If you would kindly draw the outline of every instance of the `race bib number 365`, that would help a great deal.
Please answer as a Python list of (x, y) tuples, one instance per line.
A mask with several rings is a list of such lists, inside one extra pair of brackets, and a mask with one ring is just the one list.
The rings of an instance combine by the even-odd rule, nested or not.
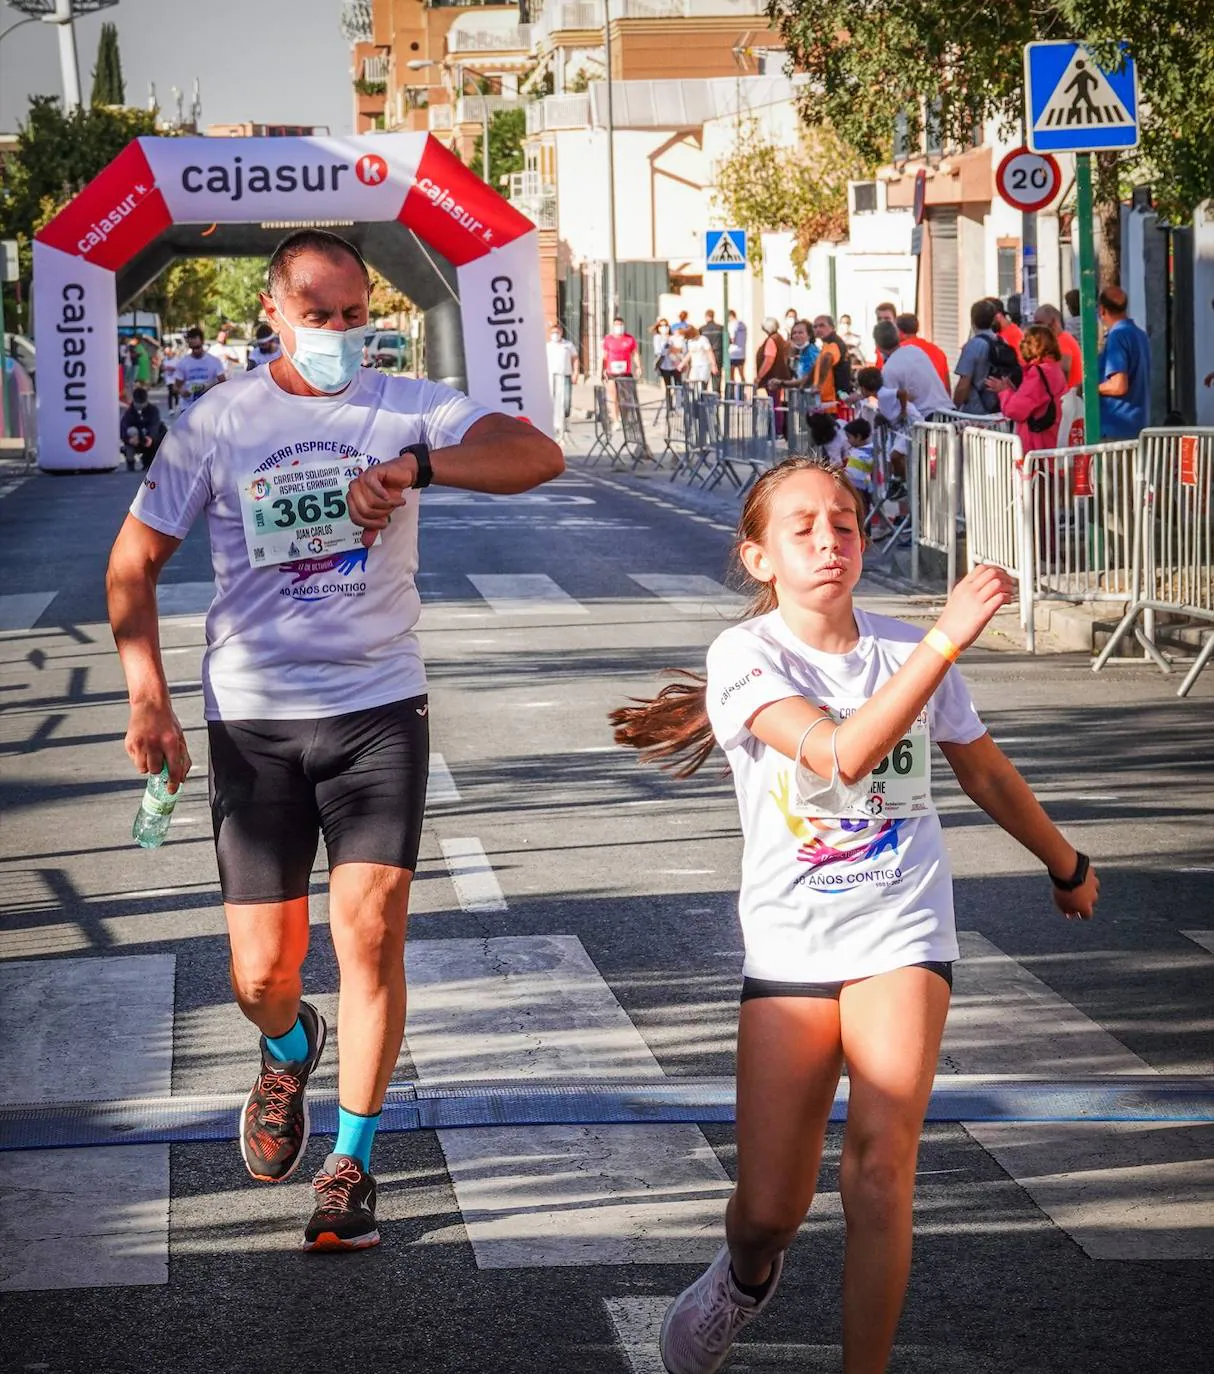
[[(851, 813), (854, 818), (864, 817), (874, 821), (922, 816), (932, 811), (929, 718), (925, 708), (886, 756), (876, 765), (866, 781), (866, 796), (856, 804)], [(834, 719), (841, 721), (858, 710), (858, 704), (847, 702), (833, 702), (826, 705)]]
[(364, 470), (365, 463), (347, 461), (307, 466), (303, 465), (261, 473), (241, 486), (242, 523), (251, 566), (269, 566), (362, 548), (363, 529), (350, 519), (345, 498), (350, 482)]

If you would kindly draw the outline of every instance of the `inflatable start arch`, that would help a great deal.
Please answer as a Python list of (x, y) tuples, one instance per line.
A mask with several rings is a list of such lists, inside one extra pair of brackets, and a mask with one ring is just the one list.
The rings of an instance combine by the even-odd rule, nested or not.
[(33, 297), (38, 355), (37, 381), (39, 465), (46, 470), (111, 469), (118, 463), (117, 312), (178, 257), (264, 255), (294, 227), (326, 227), (350, 239), (385, 276), (426, 312), (429, 374), (465, 389), (483, 406), (551, 427), (536, 230), (532, 223), (428, 134), (387, 134), (348, 138), (142, 138), (135, 140), (35, 237)]

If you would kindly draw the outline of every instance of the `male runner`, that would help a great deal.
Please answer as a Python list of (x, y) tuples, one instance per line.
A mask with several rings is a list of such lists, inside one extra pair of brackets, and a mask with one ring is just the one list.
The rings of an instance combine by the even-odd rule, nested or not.
[(223, 364), (211, 353), (206, 350), (204, 332), (196, 326), (186, 330), (185, 338), (188, 351), (178, 359), (173, 382), (174, 389), (180, 398), (183, 411), (187, 409), (210, 389), (226, 380), (226, 375)]
[(107, 580), (110, 616), (132, 703), (126, 749), (140, 773), (167, 771), (174, 790), (190, 770), (189, 749), (171, 703), (158, 643), (156, 584), (161, 571), (201, 513), (208, 521), (217, 591), (208, 616), (203, 686), (210, 751), (212, 815), (237, 1002), (262, 1035), (259, 1071), (241, 1117), (241, 1150), (250, 1175), (265, 1182), (286, 1180), (301, 1160), (310, 1129), (304, 1088), (325, 1047), (326, 1021), (301, 995), (300, 969), (307, 949), (309, 873), (323, 832), (330, 866), (330, 926), (340, 971), (339, 1137), (314, 1182), (317, 1206), (303, 1238), (307, 1249), (357, 1249), (378, 1243), (370, 1146), (403, 1036), (405, 1001), (403, 955), (410, 884), (417, 859), (428, 768), (428, 701), (417, 637), (418, 489), (431, 483), (491, 493), (521, 493), (561, 473), (560, 447), (521, 420), (489, 412), (449, 387), (360, 367), (370, 291), (366, 266), (354, 246), (327, 232), (303, 229), (282, 241), (271, 260), (262, 305), (285, 354), (193, 403), (167, 437), (112, 550)]

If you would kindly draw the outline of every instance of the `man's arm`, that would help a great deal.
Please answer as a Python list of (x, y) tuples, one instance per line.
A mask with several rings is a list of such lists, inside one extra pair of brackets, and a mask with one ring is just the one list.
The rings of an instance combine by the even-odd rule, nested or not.
[(1116, 397), (1126, 396), (1130, 388), (1128, 373), (1116, 371), (1098, 385), (1098, 393), (1103, 396)]
[(191, 761), (184, 733), (173, 711), (159, 641), (156, 587), (160, 572), (182, 541), (157, 531), (128, 514), (112, 549), (106, 576), (107, 602), (110, 622), (126, 680), (130, 704), (130, 720), (124, 743), (127, 752), (139, 773), (158, 773), (167, 759), (171, 791), (176, 791), (190, 770)]
[[(430, 451), (434, 484), (494, 494), (519, 494), (561, 475), (565, 467), (562, 448), (530, 424), (508, 416), (494, 413), (485, 415), (472, 424), (459, 444)], [(368, 469), (350, 485), (348, 496), (350, 518), (368, 531), (367, 545), (373, 542), (373, 532), (386, 528), (392, 511), (405, 503), (404, 492), (412, 487), (417, 477), (417, 459), (407, 452), (390, 461)]]

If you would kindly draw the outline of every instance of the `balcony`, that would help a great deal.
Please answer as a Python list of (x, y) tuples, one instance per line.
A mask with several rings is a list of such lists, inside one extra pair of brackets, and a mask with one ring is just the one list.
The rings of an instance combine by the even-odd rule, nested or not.
[(490, 28), (464, 29), (454, 25), (447, 34), (446, 45), (448, 55), (467, 56), (474, 53), (529, 53), (531, 46), (531, 25), (512, 25)]
[[(611, 13), (613, 20), (675, 19), (680, 18), (735, 18), (745, 21), (766, 19), (768, 0), (612, 0)], [(604, 21), (603, 0), (548, 0), (539, 19), (533, 26), (533, 39), (538, 44), (560, 33), (601, 29)]]
[(514, 97), (499, 95), (477, 95), (460, 97), (455, 103), (454, 124), (473, 123), (482, 124), (487, 112), (490, 118), (498, 112), (511, 109), (523, 108), (523, 102)]
[(530, 136), (558, 130), (584, 129), (590, 126), (590, 96), (586, 93), (546, 97), (526, 105), (526, 133)]
[(539, 173), (532, 171), (511, 173), (508, 191), (509, 200), (539, 228), (554, 230), (557, 226), (557, 209), (556, 188), (554, 184), (542, 180)]

